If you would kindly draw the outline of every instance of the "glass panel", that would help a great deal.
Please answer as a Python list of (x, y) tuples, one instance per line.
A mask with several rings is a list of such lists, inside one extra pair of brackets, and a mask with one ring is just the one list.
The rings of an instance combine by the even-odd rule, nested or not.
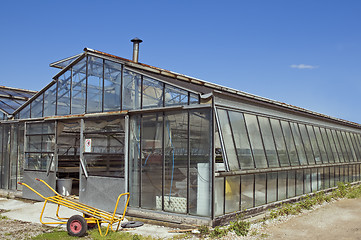
[(29, 103), (26, 107), (19, 112), (19, 119), (26, 119), (30, 118), (30, 105)]
[(219, 216), (224, 214), (224, 178), (222, 177), (217, 177), (219, 178), (215, 178), (215, 185), (214, 206), (215, 216)]
[(303, 187), (304, 181), (303, 170), (297, 170), (296, 173), (296, 195), (298, 196), (303, 194), (304, 192)]
[(156, 209), (162, 210), (162, 180), (163, 158), (162, 144), (163, 140), (163, 117), (158, 114), (153, 114), (151, 115), (143, 115), (142, 119), (141, 136), (141, 144), (142, 152), (141, 150), (142, 162), (142, 177), (141, 175), (142, 183), (141, 206), (145, 208)]
[(261, 133), (265, 149), (269, 167), (279, 167), (279, 164), (278, 157), (273, 136), (272, 131), (270, 125), (269, 119), (264, 117), (258, 117), (258, 120), (260, 125)]
[(241, 209), (243, 210), (251, 208), (254, 206), (254, 175), (250, 174), (252, 175), (242, 175), (241, 178)]
[(124, 177), (124, 136), (125, 138), (124, 129), (124, 119), (120, 118), (114, 118), (106, 117), (108, 118), (87, 119), (84, 121), (85, 125), (84, 134), (84, 142), (88, 139), (91, 140), (91, 150), (84, 152), (84, 157), (89, 175), (94, 176), (123, 177)]
[(324, 163), (328, 163), (328, 159), (325, 147), (321, 134), (320, 128), (318, 127), (314, 127), (314, 129), (318, 145), (320, 150), (322, 162)]
[(262, 205), (266, 203), (266, 174), (255, 174), (255, 206), (259, 206)]
[(140, 116), (135, 116), (130, 118), (129, 137), (129, 191), (132, 196), (130, 199), (129, 205), (135, 207), (139, 207), (140, 181), (140, 157), (141, 153), (140, 152)]
[(44, 92), (44, 117), (49, 116), (53, 116), (55, 115), (56, 101), (56, 88), (57, 84), (53, 84), (49, 89)]
[(267, 173), (267, 203), (269, 203), (277, 201), (277, 172), (269, 172), (271, 173)]
[(345, 146), (346, 151), (349, 158), (349, 162), (353, 162), (353, 155), (351, 150), (350, 143), (349, 143), (345, 132), (343, 131), (341, 131), (341, 133)]
[(218, 129), (218, 124), (216, 124), (216, 129), (214, 138), (215, 150), (215, 171), (225, 171), (226, 168), (225, 167), (224, 158), (225, 154), (222, 149), (221, 144), (220, 137), (220, 133)]
[(348, 144), (350, 151), (350, 156), (352, 157), (352, 161), (357, 161), (357, 158), (355, 150), (353, 146), (353, 144), (351, 140), (350, 134), (351, 133), (347, 132), (345, 134)]
[(290, 165), (286, 146), (284, 138), (280, 124), (279, 120), (271, 119), (270, 120), (272, 129), (274, 136), (275, 141), (278, 155), (281, 167), (288, 166)]
[(241, 169), (250, 169), (254, 168), (254, 164), (252, 155), (249, 141), (244, 119), (243, 114), (238, 112), (228, 111), (230, 121), (233, 134), (237, 152), (238, 157), (240, 166), (241, 166)]
[[(84, 58), (79, 62), (73, 66), (72, 71), (73, 76), (72, 77), (72, 102), (71, 113), (74, 114), (81, 114), (85, 113), (85, 109), (86, 87), (86, 58)], [(91, 79), (92, 77), (88, 78)]]
[(336, 187), (337, 185), (337, 183), (340, 182), (340, 167), (338, 166), (333, 167), (335, 168), (334, 178), (335, 180), (334, 179), (335, 185)]
[(98, 112), (102, 112), (102, 108), (103, 88), (103, 59), (88, 56), (87, 77), (87, 107), (86, 112), (91, 113)]
[(25, 154), (25, 169), (34, 170), (47, 171), (50, 165), (50, 170), (53, 171), (55, 167), (54, 155), (55, 147), (54, 122), (49, 122), (47, 123), (39, 123), (27, 124), (27, 151)]
[(295, 145), (291, 131), (289, 123), (285, 121), (281, 121), (281, 124), (288, 152), (291, 165), (291, 166), (295, 166), (299, 165), (299, 162)]
[(313, 165), (315, 164), (315, 160), (313, 154), (313, 152), (310, 139), (305, 125), (303, 124), (298, 124), (299, 126), (300, 131), (302, 139), (303, 145), (305, 149), (306, 154), (308, 162), (309, 165)]
[(2, 158), (1, 167), (1, 188), (4, 189), (8, 189), (9, 187), (9, 180), (10, 162), (10, 158), (9, 160), (10, 152), (10, 124), (1, 124), (3, 125), (3, 129), (2, 154), (3, 160)]
[(323, 142), (325, 147), (326, 153), (326, 154), (328, 157), (328, 159), (330, 163), (334, 163), (334, 159), (331, 148), (328, 137), (327, 136), (326, 132), (324, 128), (320, 128), (320, 130)]
[(43, 94), (41, 94), (35, 99), (31, 102), (31, 118), (39, 118), (43, 116)]
[(322, 163), (321, 156), (321, 152), (320, 152), (316, 137), (313, 126), (307, 125), (306, 126), (310, 139), (313, 151), (314, 159), (316, 164), (320, 164)]
[(356, 139), (356, 134), (352, 133), (350, 133), (350, 138), (352, 142), (355, 152), (356, 156), (356, 161), (360, 161), (361, 157), (360, 148), (359, 150), (359, 145)]
[(163, 83), (153, 79), (147, 77), (143, 77), (143, 85), (142, 92), (143, 90), (142, 108), (158, 107), (162, 107), (163, 105)]
[(311, 169), (304, 169), (304, 193), (307, 194), (312, 192), (311, 187)]
[(330, 187), (334, 187), (335, 186), (335, 182), (334, 169), (335, 171), (334, 167), (331, 167), (329, 168), (330, 172), (330, 178), (329, 179), (330, 183)]
[(122, 68), (121, 64), (120, 64), (105, 60), (104, 63), (104, 112), (109, 111), (113, 111), (120, 110), (121, 108), (121, 83), (122, 81), (121, 76)]
[(225, 203), (225, 213), (228, 213), (238, 211), (240, 207), (240, 176), (228, 176), (227, 178), (226, 176)]
[(330, 129), (326, 129), (327, 135), (330, 143), (332, 154), (333, 152), (334, 161), (338, 163), (339, 161), (340, 163), (340, 161), (336, 147), (336, 146), (332, 133)]
[(191, 93), (190, 92), (190, 96), (189, 103), (192, 104), (198, 104), (199, 102), (199, 98), (197, 94)]
[(227, 111), (222, 109), (217, 109), (218, 114), (222, 133), (225, 149), (227, 156), (228, 161), (230, 170), (238, 170), (239, 168), (238, 159), (236, 153), (231, 130), (231, 127), (229, 123)]
[(190, 111), (190, 174), (189, 209), (189, 213), (191, 214), (203, 216), (210, 216), (212, 191), (211, 188), (211, 153), (210, 155), (211, 148), (211, 112), (209, 108), (204, 110), (200, 110)]
[(122, 110), (140, 109), (141, 95), (141, 77), (139, 74), (132, 72), (128, 70), (124, 70), (123, 75), (122, 99)]
[(187, 105), (188, 103), (188, 92), (184, 90), (166, 84), (165, 87), (165, 106), (183, 105)]
[[(19, 123), (18, 145), (18, 164), (17, 177), (17, 181), (22, 182), (23, 182), (24, 163), (25, 156), (24, 153), (24, 123)], [(18, 190), (22, 190), (22, 186), (18, 184), (17, 188)], [(2, 145), (1, 140), (1, 127), (0, 130), (0, 145)], [(1, 146), (0, 148), (0, 160), (1, 158)]]
[(287, 171), (280, 171), (282, 172), (278, 172), (278, 199), (276, 200), (280, 201), (283, 200), (287, 198)]
[(311, 171), (311, 188), (312, 192), (318, 191), (318, 169), (316, 168), (312, 168)]
[(330, 167), (325, 167), (324, 170), (324, 178), (323, 182), (324, 186), (324, 189), (326, 189), (330, 187), (330, 180), (329, 173), (330, 175), (329, 168)]
[(318, 171), (318, 175), (319, 173), (318, 178), (319, 182), (318, 183), (318, 190), (323, 190), (325, 189), (324, 185), (325, 187), (325, 180), (324, 171), (323, 173), (324, 169), (323, 168), (319, 168)]
[(288, 198), (294, 197), (296, 194), (296, 186), (295, 188), (296, 182), (296, 175), (294, 170), (290, 171), (288, 171)]
[(58, 78), (57, 85), (58, 90), (57, 95), (57, 115), (69, 115), (70, 113), (70, 99), (71, 79), (71, 71), (69, 70), (62, 75)]
[(165, 167), (164, 205), (164, 210), (173, 212), (186, 213), (187, 209), (187, 181), (188, 173), (187, 175), (188, 157), (188, 114), (185, 112), (182, 113), (172, 114), (167, 114), (165, 118), (164, 141)]
[(292, 132), (293, 137), (295, 142), (296, 149), (298, 154), (300, 164), (303, 165), (308, 165), (305, 150), (302, 141), (300, 132), (298, 127), (296, 123), (292, 123), (292, 121), (290, 124)]
[(250, 140), (256, 168), (267, 168), (267, 162), (260, 133), (260, 130), (258, 124), (257, 117), (253, 115), (248, 114), (244, 114), (245, 120), (249, 135)]
[(341, 162), (345, 162), (345, 156), (343, 155), (342, 146), (342, 142), (340, 142), (337, 134), (335, 130), (331, 130), (333, 137), (333, 138), (335, 142), (335, 146), (337, 150), (340, 161)]
[(340, 131), (336, 131), (336, 135), (337, 133), (338, 140), (340, 144), (343, 157), (345, 161), (343, 162), (348, 162), (350, 161), (345, 145), (345, 143)]

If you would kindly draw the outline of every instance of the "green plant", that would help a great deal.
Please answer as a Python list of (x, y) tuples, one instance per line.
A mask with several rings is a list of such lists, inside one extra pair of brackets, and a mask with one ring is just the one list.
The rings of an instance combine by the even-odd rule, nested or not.
[(216, 226), (210, 234), (210, 237), (213, 238), (219, 238), (224, 236), (228, 234), (228, 230), (227, 228), (223, 228), (218, 226), (217, 227)]
[(208, 226), (204, 225), (198, 227), (198, 231), (199, 231), (201, 235), (208, 235), (210, 231)]
[(230, 222), (230, 226), (228, 228), (229, 231), (233, 231), (239, 236), (247, 236), (247, 235), (249, 231), (250, 226), (250, 222), (241, 220), (240, 217), (237, 217), (237, 220), (233, 222)]

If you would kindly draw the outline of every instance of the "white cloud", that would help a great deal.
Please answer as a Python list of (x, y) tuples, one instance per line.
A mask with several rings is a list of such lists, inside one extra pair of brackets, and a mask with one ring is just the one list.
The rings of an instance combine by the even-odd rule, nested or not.
[(317, 66), (315, 66), (303, 64), (294, 64), (290, 66), (291, 68), (302, 69), (314, 69), (319, 67)]

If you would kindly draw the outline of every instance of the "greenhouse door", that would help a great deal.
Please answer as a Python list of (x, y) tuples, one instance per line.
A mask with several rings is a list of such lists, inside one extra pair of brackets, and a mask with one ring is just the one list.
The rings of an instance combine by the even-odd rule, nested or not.
[[(127, 118), (122, 114), (117, 116), (109, 116), (94, 118), (88, 118), (81, 121), (81, 142), (84, 147), (80, 148), (83, 150), (80, 156), (81, 162), (84, 162), (85, 168), (81, 168), (82, 172), (80, 180), (80, 185), (79, 198), (81, 202), (107, 211), (113, 211), (117, 198), (119, 194), (125, 192), (125, 158), (126, 154)], [(118, 206), (120, 211), (123, 209), (122, 206)]]

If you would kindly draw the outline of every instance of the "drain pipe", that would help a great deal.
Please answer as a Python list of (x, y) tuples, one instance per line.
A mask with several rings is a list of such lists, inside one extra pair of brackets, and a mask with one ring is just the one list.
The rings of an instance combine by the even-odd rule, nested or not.
[(133, 42), (133, 57), (132, 61), (136, 63), (138, 63), (139, 51), (139, 45), (142, 41), (142, 40), (138, 38), (135, 38), (130, 41)]

